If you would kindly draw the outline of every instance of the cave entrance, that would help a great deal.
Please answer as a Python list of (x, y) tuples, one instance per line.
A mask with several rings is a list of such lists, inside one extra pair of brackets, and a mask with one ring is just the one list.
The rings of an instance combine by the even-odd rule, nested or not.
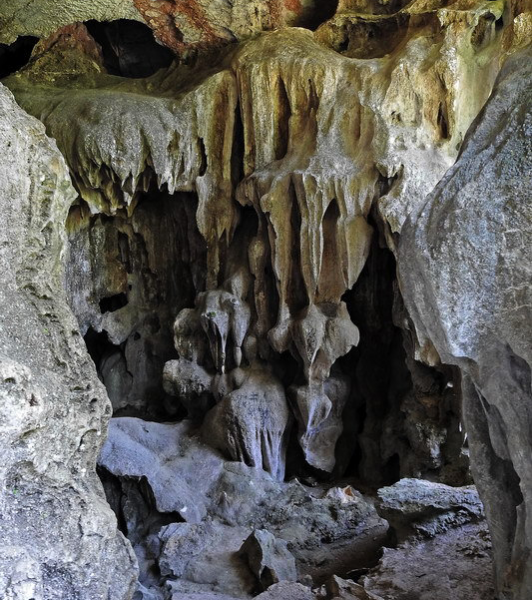
[(159, 44), (156, 40), (151, 29), (143, 23), (124, 19), (119, 19), (108, 22), (102, 22), (94, 20), (89, 20), (84, 23), (89, 33), (101, 47), (104, 60), (104, 65), (109, 74), (130, 78), (144, 78), (152, 75), (160, 69), (168, 67), (175, 58), (174, 54), (167, 48)]

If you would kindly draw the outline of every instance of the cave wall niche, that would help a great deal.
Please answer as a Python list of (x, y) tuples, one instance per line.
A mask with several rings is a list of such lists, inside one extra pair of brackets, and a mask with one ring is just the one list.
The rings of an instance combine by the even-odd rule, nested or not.
[(5, 77), (20, 70), (30, 59), (32, 51), (39, 38), (32, 36), (19, 36), (16, 41), (11, 44), (0, 44), (0, 79)]
[(133, 211), (119, 210), (113, 215), (100, 214), (92, 215), (83, 201), (79, 200), (71, 208), (67, 222), (68, 250), (66, 258), (65, 283), (70, 305), (77, 318), (88, 349), (112, 402), (115, 415), (135, 415), (153, 418), (178, 414), (180, 409), (176, 401), (168, 403), (162, 387), (162, 372), (165, 362), (174, 356), (172, 333), (173, 322), (180, 309), (193, 304), (197, 290), (204, 287), (205, 247), (194, 222), (197, 199), (193, 194), (180, 194), (173, 196), (151, 190), (139, 199)]
[(175, 58), (174, 54), (167, 48), (157, 42), (151, 29), (146, 25), (137, 21), (121, 19), (108, 22), (102, 22), (91, 20), (84, 23), (89, 33), (100, 46), (103, 54), (105, 70), (110, 74), (122, 77), (135, 78), (147, 77), (153, 74), (158, 70), (169, 66)]

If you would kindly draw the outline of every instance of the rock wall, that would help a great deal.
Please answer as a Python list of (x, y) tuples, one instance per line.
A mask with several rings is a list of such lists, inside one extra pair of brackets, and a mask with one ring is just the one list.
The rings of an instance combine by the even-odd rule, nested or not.
[(125, 538), (116, 531), (116, 519), (106, 503), (101, 484), (95, 474), (96, 457), (106, 434), (106, 425), (111, 413), (109, 402), (84, 347), (77, 324), (67, 304), (62, 285), (62, 256), (66, 242), (64, 225), (70, 204), (76, 198), (64, 160), (40, 123), (20, 110), (7, 88), (0, 86), (0, 146), (3, 158), (0, 168), (0, 268), (2, 275), (0, 294), (0, 397), (2, 408), (0, 424), (0, 521), (2, 533), (0, 544), (0, 596), (5, 599), (22, 600), (131, 598), (136, 576), (136, 561)]
[(410, 313), (415, 322), (421, 349), (433, 344), (444, 363), (461, 366), (465, 418), (471, 452), (473, 474), (486, 508), (495, 550), (495, 565), (499, 598), (528, 598), (532, 585), (530, 554), (532, 544), (531, 511), (531, 465), (530, 461), (532, 392), (530, 370), (532, 362), (531, 302), (532, 256), (530, 188), (532, 171), (530, 68), (530, 51), (509, 59), (500, 75), (493, 94), (471, 129), (455, 166), (449, 171), (419, 212), (403, 230), (399, 263), (402, 289)]

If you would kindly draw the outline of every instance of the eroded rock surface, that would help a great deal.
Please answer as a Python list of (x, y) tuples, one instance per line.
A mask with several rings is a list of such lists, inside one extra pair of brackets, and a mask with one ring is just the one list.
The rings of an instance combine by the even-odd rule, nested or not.
[(532, 479), (530, 409), (532, 404), (530, 372), (532, 361), (531, 301), (532, 257), (530, 186), (531, 176), (530, 52), (525, 52), (507, 61), (493, 94), (472, 128), (458, 160), (404, 232), (400, 260), (402, 288), (409, 311), (415, 322), (421, 349), (426, 354), (432, 343), (444, 363), (460, 365), (463, 375), (464, 412), (473, 462), (473, 474), (485, 507), (493, 538), (497, 591), (499, 598), (526, 599), (532, 588), (532, 564), (529, 558), (532, 546), (531, 511)]
[(101, 453), (99, 462), (108, 498), (134, 547), (141, 565), (141, 582), (146, 598), (159, 597), (214, 593), (247, 599), (257, 587), (264, 589), (283, 580), (295, 581), (300, 576), (319, 576), (320, 568), (329, 552), (320, 548), (325, 544), (349, 547), (368, 543), (368, 537), (383, 536), (387, 525), (377, 515), (371, 501), (353, 488), (310, 488), (296, 481), (279, 482), (263, 469), (250, 467), (240, 462), (229, 462), (202, 441), (192, 421), (175, 424), (160, 424), (133, 418), (115, 418), (111, 423), (108, 439)]
[(397, 600), (415, 597), (421, 600), (454, 600), (458, 598), (469, 598), (477, 600), (490, 600), (494, 598), (495, 590), (493, 583), (492, 556), (490, 537), (486, 524), (471, 524), (452, 528), (432, 539), (421, 542), (406, 541), (395, 548), (384, 548), (383, 556), (376, 568), (363, 578), (364, 589), (370, 594), (369, 599)]
[[(363, 7), (373, 18), (361, 20), (349, 3), (340, 5), (336, 17), (315, 32), (293, 27), (265, 33), (218, 53), (209, 70), (199, 61), (193, 65), (176, 64), (144, 79), (128, 80), (107, 74), (105, 64), (82, 26), (56, 33), (53, 42), (40, 42), (28, 67), (7, 80), (20, 102), (31, 113), (41, 118), (65, 155), (81, 199), (71, 216), (72, 263), (71, 278), (89, 292), (90, 302), (71, 292), (72, 305), (89, 332), (94, 330), (99, 370), (120, 413), (151, 417), (170, 412), (171, 401), (163, 397), (161, 379), (153, 385), (154, 373), (172, 354), (168, 336), (172, 319), (197, 332), (176, 342), (180, 360), (195, 362), (211, 376), (252, 365), (244, 351), (247, 337), (256, 340), (256, 355), (281, 383), (296, 419), (305, 468), (331, 474), (345, 469), (354, 450), (345, 422), (355, 414), (369, 415), (365, 422), (349, 424), (361, 438), (363, 468), (369, 479), (381, 472), (417, 477), (434, 470), (450, 481), (449, 465), (464, 462), (456, 396), (449, 392), (456, 376), (448, 372), (421, 372), (410, 349), (403, 380), (391, 380), (378, 409), (371, 407), (373, 395), (364, 384), (350, 385), (346, 356), (355, 355), (365, 323), (356, 321), (342, 297), (356, 287), (371, 252), (376, 219), (391, 250), (408, 212), (419, 204), (452, 163), (468, 126), (487, 97), (499, 65), (500, 48), (508, 42), (508, 28), (501, 27), (502, 6), (496, 2), (466, 7), (457, 1), (444, 9), (420, 6), (400, 7), (394, 18), (374, 5)], [(243, 441), (217, 440), (231, 456), (248, 457), (248, 464), (267, 465), (281, 476), (285, 468), (282, 423), (276, 423), (273, 444), (252, 444), (258, 423), (247, 428), (232, 405), (244, 406), (237, 396), (249, 396), (248, 389), (208, 395), (206, 377), (183, 362), (166, 385), (198, 419), (218, 400), (231, 394), (227, 409)], [(181, 217), (185, 194), (192, 195), (195, 213), (186, 235), (187, 243), (171, 250), (158, 269), (153, 260), (162, 253), (162, 236), (153, 237), (151, 207), (162, 193), (166, 196), (163, 218)], [(83, 256), (99, 271), (97, 247), (120, 255), (97, 287), (79, 272)], [(198, 19), (201, 2), (187, 15), (176, 1), (155, 9), (207, 31), (210, 18)], [(355, 49), (363, 37), (387, 38), (391, 46), (378, 56)], [(194, 305), (197, 312), (194, 327), (180, 317)], [(110, 298), (120, 303), (115, 310), (98, 310), (98, 304)], [(187, 369), (192, 382), (184, 387), (175, 379)], [(467, 464), (454, 470), (457, 483), (464, 481)], [(399, 360), (399, 341), (390, 353)], [(289, 352), (296, 365), (284, 361)]]
[(286, 541), (277, 539), (268, 530), (254, 530), (245, 541), (240, 550), (240, 555), (245, 561), (256, 578), (260, 588), (264, 590), (281, 581), (297, 581), (298, 577), (296, 567), (295, 559), (288, 549)]
[(397, 539), (402, 540), (415, 535), (430, 538), (451, 528), (466, 524), (471, 522), (475, 523), (483, 520), (483, 508), (475, 486), (470, 486), (458, 488), (432, 482), (414, 479), (403, 479), (392, 486), (381, 488), (378, 492), (377, 508), (380, 515), (388, 521), (394, 532)]
[[(314, 482), (356, 474), (376, 487), (413, 476), (460, 485), (470, 482), (459, 387), (462, 379), (471, 450), (494, 533), (498, 594), (506, 600), (523, 600), (532, 584), (527, 558), (532, 543), (527, 508), (532, 479), (529, 461), (530, 346), (528, 214), (522, 184), (530, 125), (523, 86), (508, 66), (498, 92), (460, 157), (423, 210), (424, 199), (456, 159), (468, 127), (488, 97), (502, 61), (530, 39), (531, 15), (522, 1), (407, 2), (287, 0), (138, 0), (57, 6), (47, 0), (34, 0), (29, 8), (16, 1), (0, 8), (0, 40), (11, 42), (19, 34), (41, 36), (26, 67), (6, 80), (20, 104), (43, 122), (66, 159), (78, 197), (53, 177), (33, 175), (29, 206), (6, 205), (6, 305), (23, 296), (22, 314), (9, 307), (4, 382), (9, 388), (7, 430), (12, 436), (6, 478), (17, 496), (24, 484), (30, 506), (68, 502), (69, 544), (83, 551), (64, 568), (46, 564), (61, 554), (5, 542), (8, 595), (75, 593), (85, 555), (103, 568), (103, 576), (79, 594), (130, 595), (133, 559), (103, 503), (95, 521), (75, 529), (75, 517), (97, 503), (93, 467), (104, 416), (102, 391), (67, 330), (75, 331), (59, 290), (61, 259), (67, 265), (63, 285), (99, 374), (107, 389), (117, 418), (101, 456), (101, 476), (120, 525), (133, 544), (142, 573), (134, 598), (250, 597), (259, 578), (263, 587), (275, 580), (237, 556), (252, 531), (266, 529), (295, 556), (301, 581), (277, 583), (261, 595), (265, 598), (394, 598), (419, 592), (425, 598), (450, 597), (478, 563), (466, 560), (443, 585), (423, 571), (429, 560), (440, 561), (447, 542), (450, 571), (483, 530), (475, 491), (404, 480), (380, 491), (380, 506), (403, 543), (387, 553), (367, 584), (332, 579), (321, 589), (308, 586), (367, 563), (349, 554), (373, 553), (384, 541), (372, 504), (346, 482), (311, 489), (286, 475)], [(463, 588), (465, 596), (491, 594), (484, 572), (490, 556), (482, 547), (478, 571)], [(25, 59), (17, 53), (37, 40), (28, 39), (0, 51), (0, 58), (15, 57), (2, 73), (16, 72)], [(43, 476), (72, 487), (49, 503)], [(418, 221), (398, 253), (404, 222), (413, 210)], [(114, 547), (119, 576), (109, 581), (108, 549)], [(12, 251), (27, 241), (28, 259), (20, 269)], [(68, 249), (62, 254), (62, 226), (67, 212)], [(23, 355), (34, 330), (35, 358)], [(403, 289), (396, 284), (395, 257), (400, 259)], [(66, 419), (64, 440), (51, 434)], [(27, 525), (19, 515), (14, 534)], [(57, 175), (57, 155), (47, 167)], [(23, 231), (21, 217), (31, 214)]]
[(96, 456), (105, 437), (111, 407), (84, 346), (76, 321), (69, 309), (63, 289), (61, 256), (65, 248), (64, 222), (75, 194), (70, 182), (66, 165), (55, 144), (45, 134), (42, 125), (19, 108), (8, 90), (0, 85), (0, 150), (3, 157), (0, 167), (0, 268), (2, 279), (0, 291), (0, 454), (2, 458), (0, 468), (0, 597), (15, 600), (67, 600), (78, 598), (94, 600), (110, 596), (119, 600), (130, 600), (138, 571), (129, 543), (116, 529), (116, 519), (106, 503), (95, 469)]

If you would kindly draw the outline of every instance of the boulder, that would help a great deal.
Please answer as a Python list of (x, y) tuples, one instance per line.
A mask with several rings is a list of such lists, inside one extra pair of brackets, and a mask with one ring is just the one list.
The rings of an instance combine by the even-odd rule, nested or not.
[(244, 543), (239, 552), (255, 576), (261, 589), (265, 590), (274, 584), (283, 581), (291, 582), (298, 580), (295, 559), (288, 549), (286, 541), (277, 538), (267, 530), (254, 530)]
[(378, 489), (378, 500), (376, 505), (379, 515), (389, 522), (398, 540), (403, 540), (413, 535), (426, 537), (430, 538), (451, 528), (460, 526), (470, 522), (477, 522), (483, 519), (483, 508), (475, 486), (453, 487), (424, 480), (406, 478), (391, 486)]

